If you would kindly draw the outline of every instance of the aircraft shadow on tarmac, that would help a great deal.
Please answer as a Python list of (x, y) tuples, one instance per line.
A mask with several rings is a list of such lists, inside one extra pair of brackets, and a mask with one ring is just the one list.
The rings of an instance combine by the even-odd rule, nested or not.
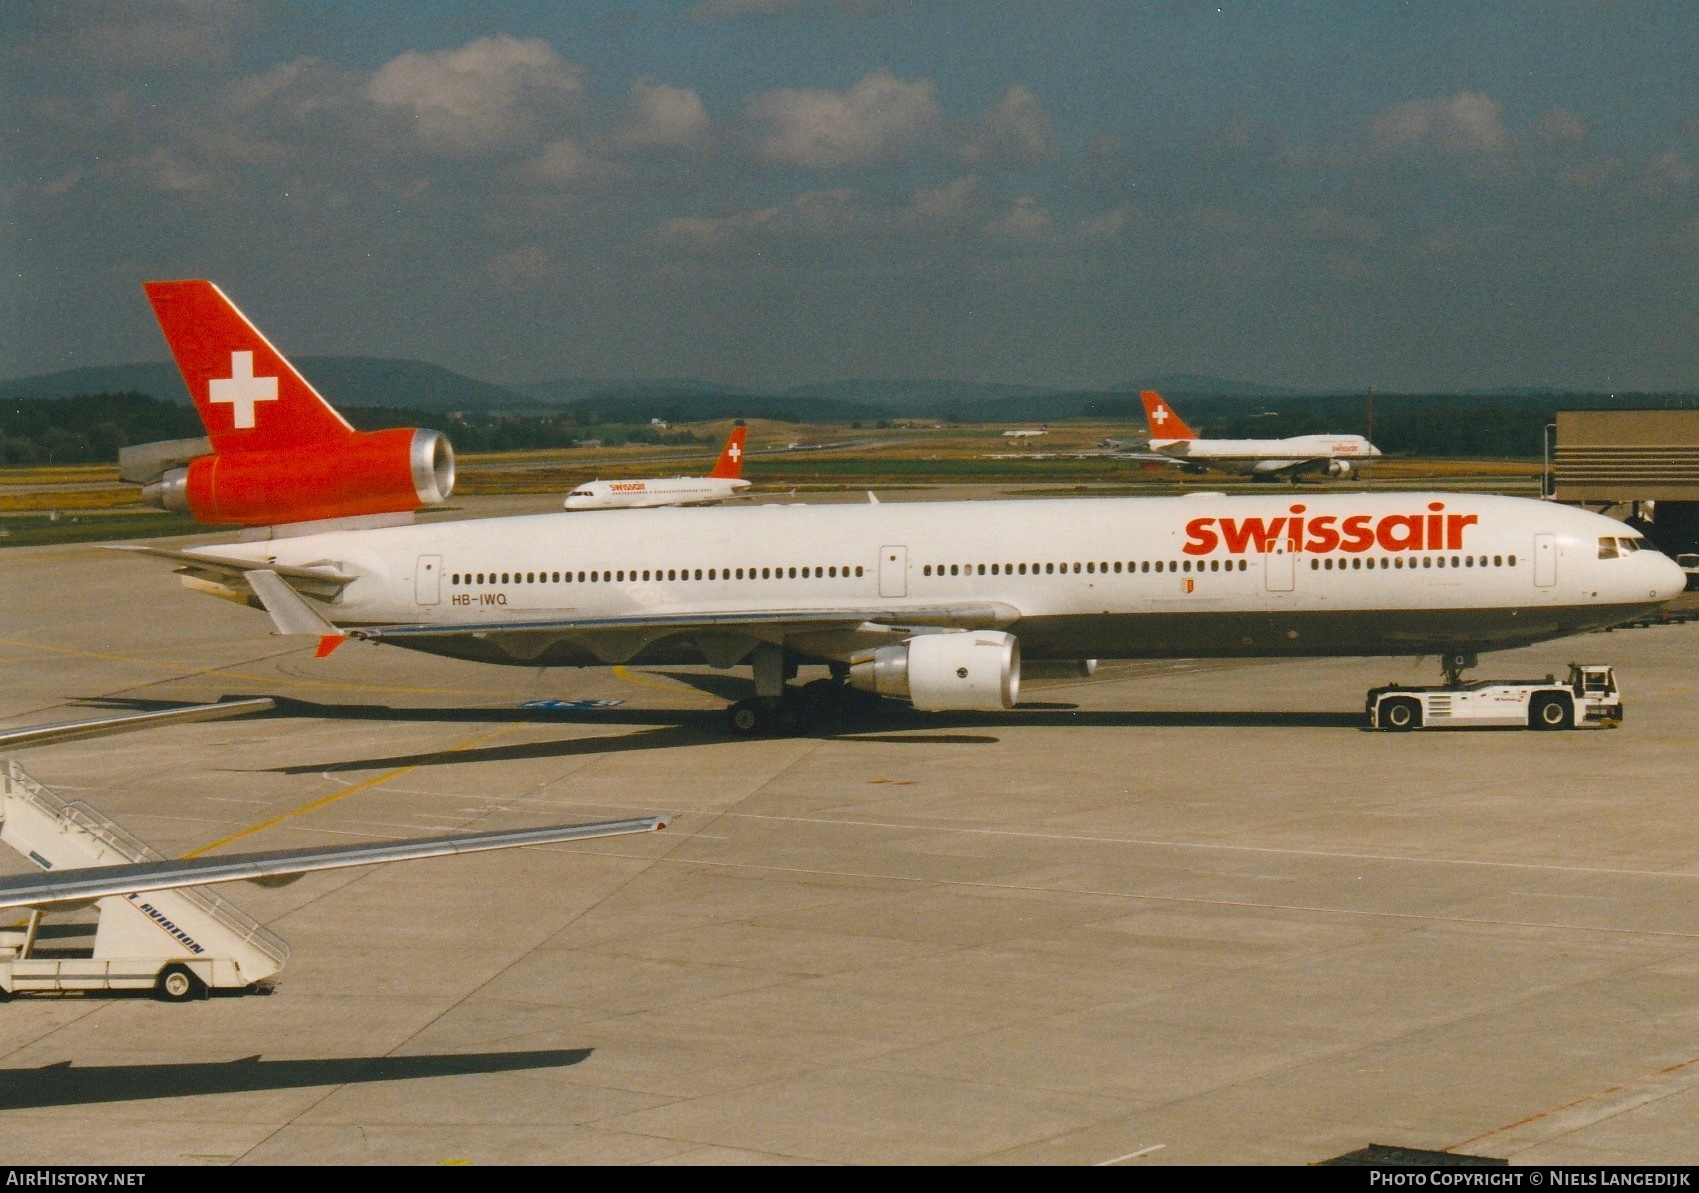
[[(412, 723), (591, 726), (613, 730), (645, 730), (549, 741), (517, 743), (396, 755), (305, 762), (269, 769), (269, 773), (302, 774), (552, 758), (745, 742), (726, 733), (723, 710), (642, 709), (625, 706), (592, 709), (456, 708), (412, 708), (362, 704), (330, 704), (274, 696), (276, 709), (256, 717)], [(862, 717), (825, 717), (797, 737), (848, 742), (981, 745), (1001, 742), (995, 730), (1039, 726), (1116, 729), (1157, 728), (1248, 728), (1315, 729), (1364, 728), (1361, 713), (1243, 710), (1148, 711), (1080, 710), (1076, 705), (1053, 702), (1026, 703), (1008, 711), (924, 713), (890, 701), (887, 707)], [(83, 703), (141, 711), (172, 706), (170, 702), (135, 699), (104, 699)]]
[(226, 1062), (121, 1065), (76, 1067), (69, 1061), (33, 1069), (0, 1069), (0, 1111), (363, 1083), (563, 1067), (580, 1064), (592, 1054), (591, 1048), (504, 1052), (264, 1061), (257, 1055)]

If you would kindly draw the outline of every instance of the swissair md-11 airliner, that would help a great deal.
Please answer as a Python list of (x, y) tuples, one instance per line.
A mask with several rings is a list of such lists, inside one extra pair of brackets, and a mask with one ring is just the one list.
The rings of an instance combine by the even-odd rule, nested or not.
[[(268, 611), (279, 633), (318, 636), (322, 654), (349, 637), (465, 659), (532, 667), (702, 664), (753, 669), (754, 696), (730, 706), (730, 727), (737, 733), (793, 730), (805, 722), (804, 705), (788, 682), (802, 663), (827, 665), (826, 696), (897, 696), (924, 710), (997, 710), (1017, 703), (1022, 660), (1301, 656), (1440, 656), (1451, 675), (1486, 650), (1511, 648), (1613, 625), (1653, 609), (1683, 591), (1684, 573), (1621, 521), (1536, 499), (1440, 492), (1106, 498), (726, 507), (608, 512), (592, 518), (563, 513), (413, 524), (412, 513), (452, 489), (452, 452), (429, 430), (354, 433), (210, 281), (148, 282), (146, 290), (210, 436), (212, 454), (158, 462), (149, 497), (205, 521), (247, 528), (230, 542), (165, 551), (190, 587)], [(316, 461), (343, 460), (333, 475)]]

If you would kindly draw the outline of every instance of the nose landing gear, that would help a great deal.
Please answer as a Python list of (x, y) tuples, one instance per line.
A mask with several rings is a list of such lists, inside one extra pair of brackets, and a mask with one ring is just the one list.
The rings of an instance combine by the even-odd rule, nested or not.
[(1445, 687), (1458, 687), (1463, 683), (1462, 672), (1479, 664), (1475, 652), (1453, 651), (1442, 656), (1441, 663)]

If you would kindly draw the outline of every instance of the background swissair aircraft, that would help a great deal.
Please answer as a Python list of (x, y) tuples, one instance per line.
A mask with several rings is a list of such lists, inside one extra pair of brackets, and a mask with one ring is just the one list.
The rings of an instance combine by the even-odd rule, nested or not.
[[(180, 281), (145, 286), (215, 449), (156, 483), (156, 491), (249, 529), (246, 539), (174, 551), (137, 547), (173, 558), (191, 587), (269, 611), (279, 633), (318, 635), (322, 654), (349, 637), (468, 659), (530, 667), (699, 664), (752, 667), (755, 695), (729, 708), (733, 732), (795, 731), (820, 707), (849, 707), (872, 696), (904, 697), (922, 710), (992, 710), (1015, 705), (1023, 659), (1080, 662), (1101, 658), (1443, 655), (1453, 676), (1481, 650), (1515, 647), (1622, 622), (1680, 594), (1683, 572), (1623, 524), (1590, 512), (1525, 498), (1447, 493), (1280, 495), (719, 507), (700, 510), (611, 511), (592, 519), (564, 513), (404, 525), (387, 523), (445, 492), (435, 431), (407, 430), (357, 437), (209, 281)], [(788, 683), (800, 664), (826, 664), (832, 677), (793, 693)]]
[(644, 508), (664, 506), (711, 504), (732, 498), (750, 486), (750, 482), (740, 478), (747, 431), (741, 419), (734, 427), (715, 465), (706, 477), (651, 478), (632, 480), (598, 480), (575, 488), (565, 499), (564, 508), (570, 510), (621, 508)]
[(1199, 473), (1211, 469), (1260, 477), (1286, 476), (1313, 471), (1336, 477), (1350, 477), (1363, 462), (1379, 457), (1382, 453), (1363, 436), (1315, 434), (1275, 439), (1226, 440), (1200, 438), (1158, 393), (1145, 390), (1141, 395), (1147, 418), (1152, 458)]

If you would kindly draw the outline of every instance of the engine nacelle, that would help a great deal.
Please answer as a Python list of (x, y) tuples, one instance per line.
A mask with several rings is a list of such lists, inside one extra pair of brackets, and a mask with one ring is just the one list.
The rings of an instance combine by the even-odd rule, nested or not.
[(175, 468), (142, 489), (142, 500), (161, 508), (190, 514), (198, 522), (215, 525), (261, 526), (378, 514), (405, 513), (446, 500), (452, 492), (455, 476), (454, 454), (448, 438), (431, 429), (399, 428), (365, 433), (294, 448), (216, 453), (195, 459), (185, 468)]
[(1012, 635), (995, 631), (924, 634), (897, 645), (878, 648), (851, 660), (849, 683), (854, 689), (907, 699), (921, 711), (993, 710), (1012, 708), (1018, 697), (1020, 677), (1019, 641)]
[(1354, 475), (1355, 469), (1350, 461), (1338, 459), (1329, 460), (1327, 470), (1328, 476), (1336, 478), (1349, 478)]

